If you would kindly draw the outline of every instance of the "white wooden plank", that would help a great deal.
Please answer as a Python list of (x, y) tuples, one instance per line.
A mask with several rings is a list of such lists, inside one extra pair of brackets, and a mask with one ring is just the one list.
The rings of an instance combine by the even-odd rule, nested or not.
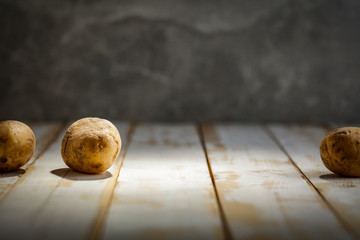
[[(49, 144), (49, 142), (55, 140), (60, 131), (65, 127), (63, 123), (59, 122), (32, 122), (28, 124), (30, 126), (34, 133), (36, 138), (36, 148), (34, 154), (35, 158), (38, 158)], [(31, 159), (29, 162), (30, 163)]]
[(33, 239), (88, 239), (91, 235), (94, 225), (99, 214), (107, 208), (116, 182), (126, 143), (129, 128), (129, 124), (125, 123), (113, 123), (119, 129), (122, 141), (122, 150), (114, 165), (104, 173), (92, 175), (78, 173), (71, 170), (63, 169), (57, 169), (60, 176), (62, 172), (67, 171), (65, 175), (53, 193), (43, 205), (41, 209), (34, 218), (32, 227), (30, 232)]
[(320, 192), (334, 209), (344, 223), (345, 226), (347, 226), (360, 237), (360, 190), (360, 178), (344, 178), (331, 173), (322, 163), (319, 150), (320, 143), (327, 131), (323, 128), (308, 126), (288, 126), (270, 125), (271, 129), (282, 145), (296, 164), (311, 182)]
[(19, 170), (11, 172), (0, 172), (0, 200), (6, 195), (11, 188), (25, 172), (31, 165), (40, 155), (46, 148), (51, 141), (55, 138), (59, 131), (62, 126), (62, 123), (31, 123), (27, 125), (29, 125), (33, 131), (35, 135), (36, 139), (36, 146), (35, 151), (32, 158), (22, 167)]
[[(59, 239), (65, 237), (72, 239), (75, 237), (89, 238), (83, 235), (92, 233), (90, 228), (100, 210), (102, 197), (106, 196), (111, 197), (108, 192), (112, 190), (110, 182), (113, 179), (113, 186), (115, 185), (116, 179), (115, 169), (120, 165), (112, 167), (107, 173), (96, 175), (86, 175), (73, 172), (68, 169), (61, 157), (61, 142), (66, 129), (63, 130), (55, 141), (49, 148), (33, 165), (23, 176), (11, 192), (4, 200), (0, 206), (0, 228), (1, 236), (5, 236), (8, 239), (45, 239), (50, 238)], [(115, 124), (120, 128), (120, 132), (127, 131), (127, 124)], [(108, 178), (111, 174), (114, 178)]]
[(121, 170), (103, 235), (105, 239), (208, 239), (223, 238), (223, 234), (217, 202), (209, 173), (205, 156), (195, 126), (187, 124), (177, 125), (140, 125), (135, 131)]
[(16, 185), (3, 201), (0, 205), (0, 233), (8, 239), (27, 239), (31, 238), (30, 233), (34, 223), (34, 220), (39, 212), (61, 180), (61, 177), (50, 173), (55, 169), (67, 168), (61, 157), (60, 151), (61, 147), (61, 143), (65, 130), (63, 130), (47, 150), (18, 181)]
[(260, 125), (220, 124), (218, 125), (204, 125), (203, 129), (207, 152), (216, 183), (218, 195), (233, 237), (237, 239), (347, 239), (352, 238), (338, 221), (334, 215), (320, 197), (302, 178), (301, 174), (292, 164), (286, 156)]

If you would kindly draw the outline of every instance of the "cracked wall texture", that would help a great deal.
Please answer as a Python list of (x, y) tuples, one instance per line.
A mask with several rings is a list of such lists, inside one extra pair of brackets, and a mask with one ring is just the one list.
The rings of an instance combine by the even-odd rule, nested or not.
[(298, 122), (322, 123), (332, 121), (355, 122), (360, 120), (360, 2), (356, 0), (342, 1), (315, 0), (311, 1), (293, 0), (222, 1), (206, 0), (127, 1), (109, 0), (102, 1), (56, 0), (0, 0), (0, 88), (0, 119), (36, 120), (75, 119), (86, 116), (97, 116), (112, 119), (147, 121), (203, 121), (224, 120)]

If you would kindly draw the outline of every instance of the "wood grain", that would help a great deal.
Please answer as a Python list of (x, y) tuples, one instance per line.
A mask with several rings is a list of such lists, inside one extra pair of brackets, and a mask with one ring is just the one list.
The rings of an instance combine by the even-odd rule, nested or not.
[[(4, 200), (0, 206), (0, 234), (8, 239), (62, 239), (66, 238), (71, 239), (87, 239), (89, 236), (96, 217), (99, 213), (103, 195), (109, 197), (107, 191), (111, 191), (115, 184), (113, 180), (113, 186), (108, 187), (113, 175), (116, 180), (115, 170), (119, 164), (115, 165), (107, 172), (97, 175), (90, 175), (80, 174), (69, 170), (61, 158), (61, 142), (66, 130), (63, 130), (53, 144), (49, 148), (33, 165), (23, 176), (11, 192)], [(128, 124), (121, 124), (117, 125), (121, 130), (126, 132), (128, 128)]]
[(218, 195), (233, 237), (235, 239), (347, 239), (351, 237), (320, 197), (302, 178), (301, 174), (292, 164), (287, 157), (267, 134), (261, 126), (255, 125), (224, 124), (204, 125), (203, 130), (207, 153), (216, 184)]
[(0, 172), (0, 201), (2, 200), (19, 179), (39, 157), (58, 134), (60, 130), (63, 126), (61, 123), (45, 123), (41, 124), (37, 123), (28, 123), (29, 127), (33, 130), (36, 140), (36, 146), (35, 151), (31, 159), (22, 167), (19, 170), (10, 172)]
[(127, 239), (212, 239), (223, 238), (219, 212), (214, 191), (209, 173), (205, 156), (195, 126), (190, 124), (182, 124), (176, 125), (160, 124), (148, 125), (144, 124), (137, 127), (134, 134), (120, 173), (103, 235), (105, 239), (116, 239), (120, 238)]
[(272, 125), (269, 127), (285, 150), (294, 162), (309, 180), (314, 187), (318, 190), (321, 195), (333, 210), (345, 227), (357, 235), (358, 239), (360, 236), (360, 190), (360, 178), (349, 178), (337, 176), (329, 171), (323, 164), (320, 157), (319, 147), (322, 139), (325, 135), (327, 131), (323, 128), (312, 126), (300, 126), (294, 125), (290, 126)]
[(113, 166), (103, 173), (90, 175), (76, 172), (66, 168), (53, 170), (52, 172), (57, 171), (56, 175), (64, 175), (59, 184), (47, 201), (36, 216), (31, 234), (34, 238), (53, 239), (89, 239), (95, 222), (99, 216), (108, 206), (107, 202), (109, 201), (116, 183), (119, 171), (120, 165), (124, 156), (124, 146), (126, 146), (129, 124), (125, 123), (120, 123), (114, 122), (120, 133), (123, 146), (120, 154)]
[(31, 233), (35, 222), (34, 221), (53, 192), (60, 182), (61, 178), (50, 171), (57, 169), (66, 168), (66, 166), (62, 160), (60, 152), (62, 138), (66, 130), (63, 130), (47, 150), (39, 158), (25, 174), (20, 179), (16, 185), (3, 201), (0, 206), (0, 233), (8, 239), (26, 239), (31, 238), (35, 239)]
[[(130, 131), (127, 123), (116, 123), (123, 140), (122, 152), (113, 167), (103, 174), (87, 175), (70, 171), (63, 162), (60, 154), (61, 142), (65, 129), (60, 132), (61, 124), (51, 123), (47, 124), (30, 124), (38, 140), (35, 155), (22, 171), (0, 178), (0, 239), (7, 239), (158, 239), (305, 239), (343, 239), (360, 238), (360, 180), (356, 178), (344, 178), (333, 174), (323, 166), (319, 154), (319, 144), (327, 130), (313, 126), (297, 126), (271, 125), (267, 128), (257, 125), (227, 124), (203, 125), (202, 130), (206, 153), (203, 149), (201, 138), (193, 124), (143, 124), (136, 127), (132, 140), (126, 143)], [(216, 185), (216, 190), (212, 184), (212, 178)], [(206, 156), (210, 164), (209, 170)]]

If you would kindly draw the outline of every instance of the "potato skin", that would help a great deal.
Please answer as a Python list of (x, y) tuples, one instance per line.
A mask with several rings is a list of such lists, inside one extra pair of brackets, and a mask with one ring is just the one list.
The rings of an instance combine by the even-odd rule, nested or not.
[(18, 121), (10, 120), (5, 121), (1, 121), (0, 124), (0, 171), (13, 171), (18, 169), (22, 166), (26, 164), (31, 158), (35, 150), (36, 142), (35, 136), (33, 132), (30, 127), (23, 123)]
[(343, 176), (354, 177), (360, 177), (360, 128), (352, 127), (345, 127), (343, 128), (335, 129), (327, 134), (323, 139), (320, 145), (320, 154), (323, 162), (326, 167), (331, 171), (335, 173)]
[(101, 173), (108, 169), (113, 163), (119, 154), (121, 147), (121, 140), (120, 135), (116, 127), (108, 120), (97, 118), (84, 118), (75, 122), (69, 127), (64, 136), (62, 142), (62, 147), (61, 151), (62, 157), (66, 165), (72, 169), (79, 172), (91, 174)]

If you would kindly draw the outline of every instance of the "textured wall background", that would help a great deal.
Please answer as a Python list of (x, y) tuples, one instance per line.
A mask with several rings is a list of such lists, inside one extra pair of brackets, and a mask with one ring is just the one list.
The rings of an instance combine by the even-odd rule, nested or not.
[(113, 119), (146, 120), (224, 120), (323, 122), (332, 121), (360, 121), (360, 1), (315, 0), (311, 1), (296, 0), (218, 1), (214, 0), (194, 1), (187, 0), (141, 1), (128, 1), (108, 0), (104, 1), (0, 0), (0, 81), (0, 119), (36, 120), (73, 119), (85, 116), (98, 116)]

